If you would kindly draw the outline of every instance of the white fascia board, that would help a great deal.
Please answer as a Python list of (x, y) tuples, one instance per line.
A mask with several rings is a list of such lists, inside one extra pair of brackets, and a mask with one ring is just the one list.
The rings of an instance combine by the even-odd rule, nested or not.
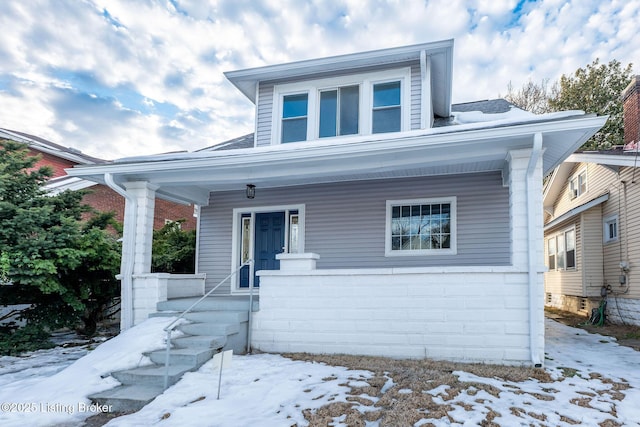
[[(424, 50), (429, 54), (441, 51), (452, 51), (454, 40), (449, 39), (441, 41), (391, 48), (341, 55), (323, 58), (306, 60), (233, 71), (223, 72), (227, 79), (255, 104), (255, 100), (257, 81), (279, 80), (324, 72), (330, 72), (347, 71), (358, 68), (402, 62), (409, 60), (419, 60), (420, 52)], [(447, 54), (452, 57), (451, 53)]]
[(544, 226), (544, 231), (548, 231), (548, 230), (565, 221), (595, 206), (597, 206), (605, 202), (609, 199), (609, 195), (610, 194), (606, 193), (592, 200), (572, 209), (556, 218), (551, 221)]
[(64, 177), (63, 179), (53, 180), (46, 183), (43, 187), (46, 190), (51, 193), (56, 194), (67, 190), (76, 191), (91, 187), (98, 184), (95, 182), (84, 179), (75, 177)]
[(640, 157), (637, 155), (622, 155), (610, 154), (588, 153), (574, 153), (567, 158), (567, 161), (576, 163), (580, 162), (585, 163), (595, 163), (603, 165), (630, 167), (640, 167)]

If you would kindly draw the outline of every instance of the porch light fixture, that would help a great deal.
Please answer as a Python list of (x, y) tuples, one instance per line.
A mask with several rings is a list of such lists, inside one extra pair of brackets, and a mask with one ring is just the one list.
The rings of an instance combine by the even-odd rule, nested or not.
[(246, 189), (246, 197), (249, 199), (254, 199), (255, 197), (255, 185), (251, 184), (247, 184)]

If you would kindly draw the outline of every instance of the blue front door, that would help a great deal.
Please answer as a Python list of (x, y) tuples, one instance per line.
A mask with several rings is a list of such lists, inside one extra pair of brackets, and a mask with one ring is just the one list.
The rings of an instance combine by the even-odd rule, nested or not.
[[(285, 242), (285, 212), (269, 212), (265, 213), (255, 213), (254, 262), (254, 287), (259, 287), (259, 277), (255, 276), (255, 272), (262, 270), (275, 270), (279, 269), (279, 262), (275, 257), (277, 254), (282, 253)], [(249, 284), (249, 269), (246, 267), (240, 271), (240, 288), (248, 288)]]

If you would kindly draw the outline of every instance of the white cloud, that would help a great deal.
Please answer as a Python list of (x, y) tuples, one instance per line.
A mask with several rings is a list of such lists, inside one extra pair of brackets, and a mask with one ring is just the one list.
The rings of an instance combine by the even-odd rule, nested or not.
[(640, 45), (637, 41), (637, 24), (640, 20), (640, 1), (546, 0), (524, 3), (521, 16), (513, 15), (516, 0), (374, 0), (364, 7), (360, 0), (314, 0), (308, 1), (190, 0), (133, 2), (122, 0), (61, 0), (53, 3), (44, 0), (25, 2), (12, 1), (0, 3), (0, 56), (0, 100), (3, 106), (0, 126), (27, 132), (107, 158), (202, 147), (253, 131), (253, 106), (222, 76), (224, 71), (414, 43), (454, 38), (454, 102), (491, 98), (505, 93), (510, 80), (516, 88), (528, 80), (557, 79), (562, 73), (568, 74), (598, 58), (604, 63), (616, 58), (625, 65), (640, 56)]

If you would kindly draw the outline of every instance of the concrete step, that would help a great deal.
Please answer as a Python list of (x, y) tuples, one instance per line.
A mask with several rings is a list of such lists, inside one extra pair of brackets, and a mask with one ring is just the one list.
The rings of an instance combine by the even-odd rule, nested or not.
[[(212, 310), (208, 311), (197, 311), (188, 313), (183, 317), (194, 322), (215, 323), (219, 322), (224, 323), (240, 323), (248, 321), (248, 310), (235, 311), (221, 310)], [(183, 312), (171, 311), (160, 311), (149, 315), (149, 317), (174, 317), (179, 315)]]
[[(164, 386), (165, 366), (153, 364), (148, 366), (121, 371), (113, 372), (111, 375), (124, 385), (139, 385), (162, 388)], [(168, 385), (173, 385), (181, 378), (184, 373), (195, 370), (194, 366), (175, 364), (169, 365)]]
[[(228, 310), (235, 311), (248, 310), (249, 305), (249, 301), (248, 297), (218, 296), (206, 298), (191, 310), (194, 312), (218, 310)], [(160, 302), (157, 305), (158, 311), (172, 311), (180, 313), (187, 309), (196, 302), (200, 298), (192, 297), (178, 298)], [(258, 299), (254, 297), (253, 304), (253, 311), (258, 311), (259, 305)]]
[(177, 329), (187, 334), (196, 336), (209, 335), (228, 335), (238, 333), (240, 329), (239, 323), (186, 323), (178, 326)]
[(218, 335), (216, 336), (187, 336), (179, 338), (173, 339), (171, 341), (175, 348), (207, 348), (220, 349), (224, 347), (227, 341), (227, 337)]
[[(191, 366), (198, 368), (211, 359), (218, 349), (212, 348), (175, 348), (170, 350), (169, 355), (169, 361), (170, 365), (178, 365)], [(159, 350), (151, 352), (145, 353), (155, 364), (164, 366), (166, 359), (166, 350)]]
[(101, 405), (109, 405), (112, 412), (136, 412), (150, 402), (157, 396), (163, 392), (162, 386), (132, 385), (123, 385), (115, 388), (90, 395), (89, 399), (95, 403)]

